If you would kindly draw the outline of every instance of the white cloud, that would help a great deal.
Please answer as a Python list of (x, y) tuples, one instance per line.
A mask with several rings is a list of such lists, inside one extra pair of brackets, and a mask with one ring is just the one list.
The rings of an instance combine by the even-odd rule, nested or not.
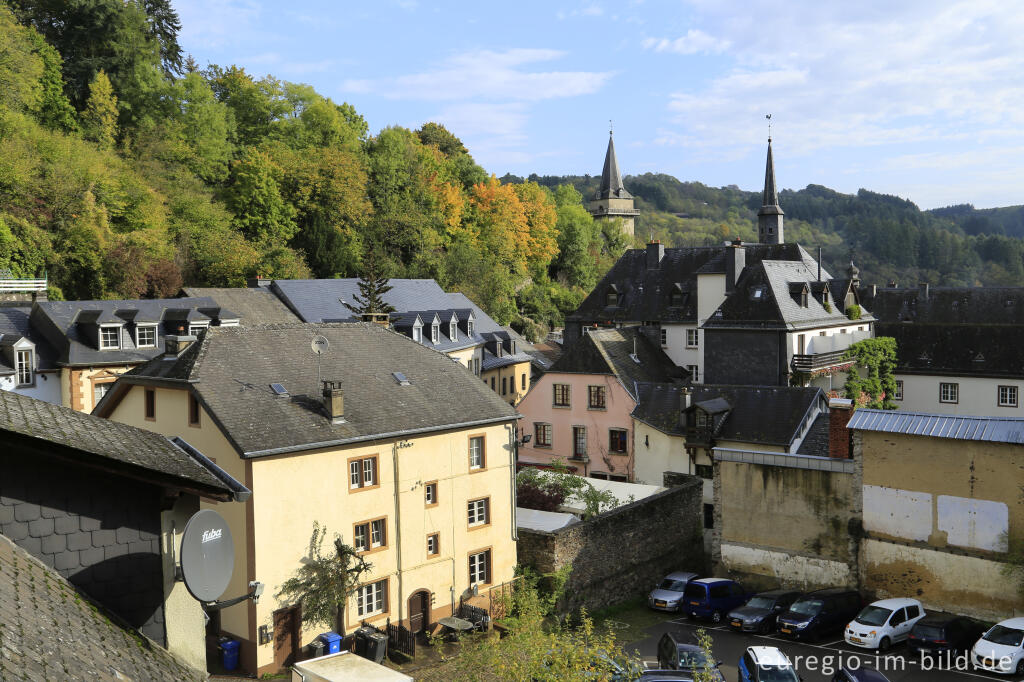
[(261, 14), (261, 7), (258, 0), (176, 0), (174, 7), (179, 16), (182, 26), (179, 36), (179, 41), (186, 50), (208, 50), (238, 44), (249, 34)]
[(731, 41), (714, 37), (698, 29), (689, 29), (685, 35), (674, 39), (648, 37), (642, 41), (642, 46), (646, 49), (652, 49), (658, 52), (669, 52), (682, 55), (705, 54), (719, 54), (731, 47)]

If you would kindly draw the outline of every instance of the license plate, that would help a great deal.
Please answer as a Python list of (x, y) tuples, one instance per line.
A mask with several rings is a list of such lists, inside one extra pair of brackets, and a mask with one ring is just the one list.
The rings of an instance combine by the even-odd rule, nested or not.
[(731, 625), (735, 627), (741, 627), (742, 625), (741, 621), (737, 620), (733, 620), (732, 622), (731, 620)]
[(994, 659), (990, 658), (987, 658), (983, 660), (983, 664), (988, 667), (993, 667), (994, 665)]
[(691, 601), (690, 604), (694, 606), (699, 606), (700, 603), (696, 601)]
[(656, 606), (663, 607), (666, 605), (666, 602), (661, 600), (656, 600), (655, 603)]
[(782, 633), (787, 634), (791, 634), (792, 631), (788, 628), (785, 627), (781, 627), (780, 630)]
[(862, 640), (859, 638), (851, 636), (850, 641), (854, 643), (861, 644)]

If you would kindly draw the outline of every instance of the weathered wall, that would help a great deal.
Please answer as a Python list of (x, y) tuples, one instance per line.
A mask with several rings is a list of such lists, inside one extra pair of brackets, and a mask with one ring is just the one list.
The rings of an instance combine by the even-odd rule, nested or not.
[(701, 510), (701, 480), (694, 477), (687, 477), (681, 485), (554, 532), (519, 529), (518, 552), (520, 563), (532, 566), (540, 573), (551, 573), (565, 566), (572, 566), (565, 593), (563, 608), (569, 612), (584, 607), (591, 611), (645, 594), (659, 580), (671, 571), (684, 569), (703, 571), (705, 563), (702, 535)]
[[(1012, 379), (1002, 378), (905, 374), (898, 372), (894, 377), (903, 383), (903, 398), (896, 403), (899, 410), (930, 413), (981, 416), (1019, 417), (1024, 416), (1024, 382)], [(1014, 407), (1000, 406), (998, 400), (998, 389), (1001, 385), (1018, 387), (1018, 405)], [(940, 383), (958, 383), (959, 398), (957, 403), (940, 403)]]

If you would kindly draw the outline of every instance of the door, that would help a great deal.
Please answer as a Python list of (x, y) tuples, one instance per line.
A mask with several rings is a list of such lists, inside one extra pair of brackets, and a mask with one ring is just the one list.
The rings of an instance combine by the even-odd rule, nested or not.
[(901, 608), (894, 613), (890, 618), (890, 622), (892, 634), (891, 641), (895, 643), (905, 639), (912, 624), (908, 619), (905, 607)]
[(408, 606), (409, 610), (410, 630), (414, 635), (418, 635), (424, 631), (430, 622), (430, 605), (429, 592), (425, 590), (421, 590), (410, 596)]
[(279, 670), (288, 667), (298, 661), (300, 630), (300, 618), (299, 605), (274, 612), (273, 616), (274, 632), (274, 662)]

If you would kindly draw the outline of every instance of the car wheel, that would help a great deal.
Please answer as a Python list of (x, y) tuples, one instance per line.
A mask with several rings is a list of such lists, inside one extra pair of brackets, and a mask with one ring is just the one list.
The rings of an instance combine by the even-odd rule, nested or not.
[(759, 626), (758, 630), (759, 634), (763, 635), (767, 635), (771, 632), (772, 628), (770, 620), (766, 618), (762, 622)]
[(1024, 659), (1021, 659), (1016, 666), (1016, 670), (1015, 674), (1019, 676), (1024, 675)]
[(879, 642), (878, 647), (878, 651), (885, 651), (889, 649), (891, 645), (890, 639), (887, 637), (883, 637), (881, 641)]
[(718, 610), (714, 610), (711, 615), (711, 622), (715, 624), (719, 624), (722, 620), (722, 613)]

